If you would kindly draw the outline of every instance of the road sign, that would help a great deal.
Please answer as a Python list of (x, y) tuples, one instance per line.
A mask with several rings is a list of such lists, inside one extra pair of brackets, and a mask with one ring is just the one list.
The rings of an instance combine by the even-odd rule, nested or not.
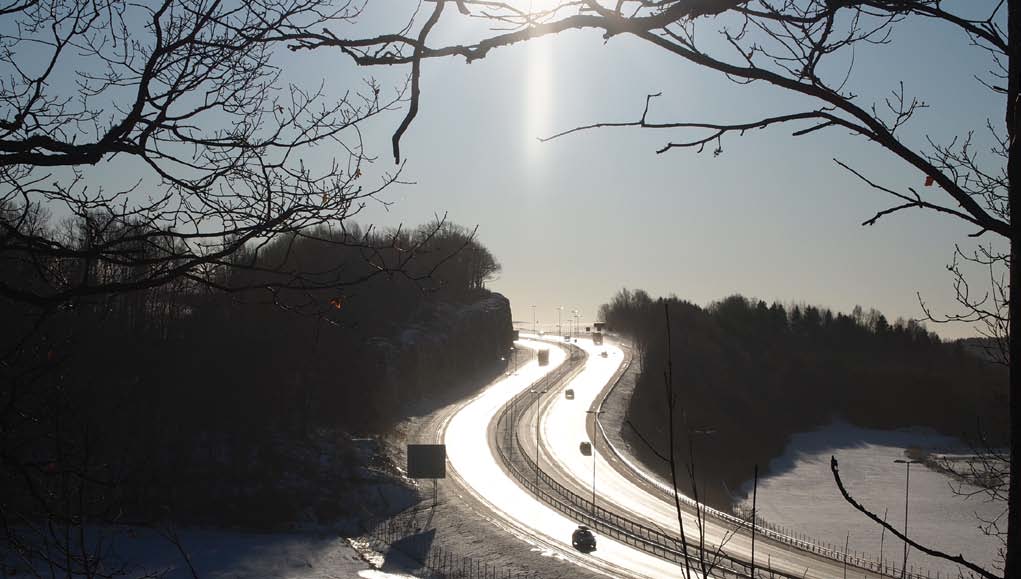
[(538, 352), (538, 362), (539, 366), (547, 366), (549, 363), (549, 349), (540, 349)]
[(407, 444), (407, 477), (415, 479), (440, 479), (445, 478), (445, 444)]

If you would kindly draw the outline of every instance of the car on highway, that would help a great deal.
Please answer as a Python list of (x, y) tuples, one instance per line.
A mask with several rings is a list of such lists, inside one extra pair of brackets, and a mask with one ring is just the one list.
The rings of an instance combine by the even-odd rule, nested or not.
[(596, 540), (594, 535), (589, 528), (584, 525), (579, 525), (572, 535), (572, 546), (577, 550), (584, 553), (590, 553), (596, 550)]
[(601, 355), (602, 358), (606, 358), (608, 357), (608, 353), (606, 351), (602, 351), (600, 355)]
[(565, 398), (569, 400), (573, 400), (575, 395), (574, 390), (572, 389), (566, 389), (565, 392)]

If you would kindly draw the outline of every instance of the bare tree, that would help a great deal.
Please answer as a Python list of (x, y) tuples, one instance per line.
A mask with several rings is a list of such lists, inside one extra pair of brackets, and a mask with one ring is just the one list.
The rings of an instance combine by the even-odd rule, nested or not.
[[(45, 322), (64, 311), (107, 312), (114, 301), (138, 324), (161, 323), (184, 316), (187, 295), (202, 290), (241, 291), (258, 287), (274, 300), (281, 289), (312, 293), (357, 284), (377, 275), (429, 276), (431, 270), (408, 267), (419, 248), (430, 244), (443, 223), (403, 245), (401, 229), (382, 235), (344, 225), (399, 178), (400, 168), (374, 172), (359, 127), (405, 100), (406, 86), (383, 87), (370, 78), (340, 87), (318, 78), (309, 84), (291, 80), (281, 42), (299, 31), (356, 26), (363, 4), (356, 0), (92, 0), (0, 0), (0, 304), (4, 328), (0, 351), (0, 543), (46, 575), (102, 577), (121, 574), (105, 557), (107, 545), (94, 526), (119, 519), (124, 480), (136, 474), (140, 458), (155, 450), (123, 437), (114, 441), (96, 425), (137, 420), (146, 412), (106, 391), (82, 395), (93, 384), (75, 384), (60, 368), (69, 350), (87, 338)], [(366, 267), (347, 268), (342, 262), (317, 273), (294, 270), (286, 256), (265, 254), (309, 238), (355, 250)], [(335, 307), (319, 293), (318, 309)]]
[[(276, 48), (280, 36), (301, 28), (351, 25), (361, 6), (329, 0), (165, 0), (138, 4), (116, 0), (93, 2), (39, 0), (10, 3), (2, 9), (5, 33), (0, 39), (0, 257), (6, 267), (33, 272), (32, 284), (13, 274), (0, 279), (0, 296), (43, 307), (67, 303), (69, 299), (152, 288), (181, 277), (208, 284), (208, 266), (258, 267), (256, 260), (230, 260), (243, 247), (324, 224), (338, 224), (358, 213), (367, 201), (397, 179), (397, 172), (385, 173), (376, 185), (363, 184), (370, 157), (363, 148), (358, 125), (398, 104), (404, 90), (384, 91), (373, 80), (332, 98), (325, 83), (309, 87), (287, 82)], [(54, 216), (78, 219), (82, 235), (75, 238), (37, 227), (33, 218), (42, 208)], [(326, 146), (341, 154), (324, 163), (305, 160), (311, 153)], [(134, 275), (114, 279), (99, 274), (107, 268), (130, 268)]]
[[(689, 420), (687, 410), (686, 390), (682, 380), (675, 379), (673, 364), (673, 338), (669, 305), (670, 300), (662, 300), (666, 334), (666, 366), (663, 373), (663, 401), (665, 405), (667, 429), (666, 437), (667, 451), (658, 450), (651, 440), (631, 421), (627, 419), (627, 424), (647, 449), (669, 466), (672, 494), (679, 532), (681, 548), (685, 558), (684, 577), (690, 579), (693, 565), (696, 572), (707, 578), (717, 571), (725, 558), (724, 550), (739, 529), (739, 525), (725, 527), (722, 537), (714, 544), (707, 540), (709, 511), (700, 494), (698, 463), (696, 456), (694, 438), (713, 433), (713, 429), (694, 427)], [(684, 524), (685, 510), (682, 506), (681, 481), (677, 470), (682, 467), (691, 491), (691, 500), (694, 504), (694, 522), (697, 533), (693, 540), (689, 540)], [(629, 292), (622, 290), (615, 298), (615, 305), (627, 307)], [(646, 351), (644, 347), (638, 349), (644, 367)], [(615, 310), (611, 307), (604, 306), (602, 313), (607, 314)], [(678, 422), (683, 428), (683, 432), (677, 432)], [(675, 420), (679, 409), (681, 420)], [(686, 447), (682, 453), (679, 448), (682, 444)], [(640, 289), (636, 293), (645, 294)]]
[[(449, 2), (436, 0), (417, 28), (411, 24), (395, 33), (367, 39), (345, 39), (328, 31), (300, 34), (291, 40), (294, 51), (335, 47), (361, 65), (408, 65), (411, 73), (411, 108), (393, 137), (395, 161), (400, 159), (399, 140), (417, 113), (421, 98), (418, 82), (423, 58), (461, 57), (469, 62), (486, 57), (492, 50), (568, 30), (593, 29), (608, 37), (628, 34), (680, 60), (720, 73), (738, 84), (763, 83), (809, 100), (809, 108), (726, 124), (702, 120), (653, 121), (650, 117), (656, 94), (646, 96), (644, 108), (631, 121), (601, 121), (565, 130), (548, 138), (560, 138), (577, 132), (610, 127), (628, 127), (694, 134), (667, 141), (656, 153), (685, 149), (722, 153), (724, 139), (758, 129), (792, 124), (795, 137), (833, 129), (856, 135), (925, 176), (927, 189), (890, 187), (839, 160), (834, 161), (868, 186), (890, 195), (894, 203), (863, 222), (867, 226), (904, 209), (928, 210), (965, 221), (986, 244), (976, 252), (958, 251), (951, 268), (962, 313), (940, 318), (923, 306), (932, 318), (985, 324), (985, 333), (1001, 342), (1001, 357), (1010, 367), (1010, 476), (1021, 470), (1021, 373), (1014, 365), (1019, 358), (1017, 325), (1021, 309), (1011, 306), (1021, 301), (1015, 255), (1019, 248), (1014, 215), (1020, 206), (1013, 185), (1021, 182), (1021, 149), (1015, 146), (1021, 120), (1021, 0), (992, 0), (952, 6), (939, 0), (642, 0), (566, 0), (539, 11), (506, 2), (457, 0), (459, 17), (484, 19), (494, 24), (492, 35), (459, 44), (429, 45), (430, 34)], [(973, 72), (977, 81), (1004, 100), (1004, 117), (949, 142), (914, 142), (903, 128), (927, 105), (898, 84), (889, 88), (888, 96), (869, 103), (847, 86), (854, 59), (849, 57), (856, 46), (888, 44), (899, 24), (908, 20), (932, 21), (960, 33), (962, 50), (973, 46), (989, 55), (987, 68)], [(1005, 577), (1021, 577), (1021, 485), (1009, 486)], [(970, 289), (961, 262), (966, 259), (989, 268), (991, 285), (987, 292)], [(989, 133), (992, 156), (978, 151), (975, 133)], [(724, 42), (702, 43), (697, 39), (718, 33)]]

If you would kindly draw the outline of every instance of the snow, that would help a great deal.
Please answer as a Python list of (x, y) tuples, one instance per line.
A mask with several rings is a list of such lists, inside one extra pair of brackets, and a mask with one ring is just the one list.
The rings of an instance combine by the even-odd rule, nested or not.
[[(347, 539), (328, 532), (304, 531), (269, 533), (198, 529), (180, 529), (175, 533), (200, 579), (345, 579), (353, 577), (364, 577), (370, 579), (402, 579), (412, 576), (400, 573), (415, 568), (413, 564), (374, 552), (367, 543)], [(190, 579), (192, 575), (182, 555), (163, 532), (144, 526), (94, 529), (113, 548), (107, 552), (109, 570), (120, 566), (117, 562), (123, 562), (126, 577), (141, 577), (150, 574), (167, 579)], [(33, 576), (21, 563), (8, 562), (7, 573), (16, 572), (16, 576)]]
[[(831, 454), (838, 459), (842, 478), (850, 493), (871, 510), (882, 516), (887, 511), (889, 521), (902, 530), (904, 518), (905, 465), (892, 463), (896, 459), (904, 459), (907, 448), (944, 448), (957, 445), (955, 440), (920, 430), (886, 431), (862, 429), (838, 421), (819, 431), (794, 435), (783, 456), (771, 462), (769, 476), (759, 479), (758, 510), (761, 518), (842, 547), (849, 532), (851, 549), (878, 555), (883, 542), (884, 560), (896, 562), (899, 567), (903, 558), (903, 543), (886, 532), (884, 541), (879, 527), (845, 502), (836, 487), (829, 468)], [(981, 496), (966, 500), (952, 492), (949, 478), (920, 464), (911, 466), (908, 527), (910, 535), (921, 543), (955, 555), (959, 553), (969, 560), (991, 570), (995, 568), (999, 540), (980, 533), (976, 513), (987, 519), (999, 516), (1001, 505), (987, 502)], [(942, 574), (957, 573), (953, 565), (911, 550), (908, 564)], [(749, 495), (741, 504), (742, 508), (751, 509), (751, 481), (741, 489)]]
[[(553, 458), (568, 472), (587, 486), (592, 482), (593, 458), (582, 456), (578, 450), (578, 441), (587, 439), (585, 428), (586, 412), (597, 398), (623, 360), (623, 351), (604, 337), (604, 345), (596, 346), (588, 339), (579, 339), (577, 344), (589, 353), (586, 369), (565, 386), (575, 390), (575, 400), (567, 400), (562, 396), (552, 403), (542, 420), (543, 437)], [(677, 529), (677, 515), (673, 505), (664, 494), (650, 494), (617, 472), (606, 460), (604, 453), (610, 452), (601, 441), (592, 448), (596, 463), (596, 489), (599, 503), (615, 505), (631, 513), (633, 518), (639, 518), (665, 529)], [(827, 579), (842, 575), (842, 565), (779, 545), (771, 544), (760, 540), (756, 545), (756, 560), (758, 564), (809, 578)], [(713, 544), (725, 543), (724, 550), (747, 561), (751, 553), (750, 537), (746, 535), (732, 535), (732, 526), (709, 518), (706, 531), (707, 543)], [(657, 481), (659, 488), (670, 487), (629, 460), (629, 466), (647, 480)], [(685, 530), (689, 537), (698, 536), (692, 515), (685, 516)], [(860, 579), (873, 575), (850, 567), (847, 574), (848, 579)], [(608, 351), (608, 359), (598, 356), (601, 351)]]
[(588, 555), (581, 555), (570, 546), (570, 536), (578, 524), (539, 501), (509, 478), (498, 463), (489, 446), (487, 436), (481, 436), (499, 409), (516, 394), (564, 362), (566, 355), (562, 349), (543, 342), (520, 340), (515, 345), (532, 349), (550, 348), (550, 365), (540, 368), (535, 360), (521, 366), (516, 373), (491, 385), (451, 418), (444, 435), (448, 459), (453, 470), (473, 492), (476, 498), (486, 504), (510, 526), (508, 531), (533, 545), (540, 552), (568, 560), (593, 571), (605, 573), (615, 577), (676, 577), (680, 574), (678, 566), (605, 537), (600, 537), (598, 550)]
[(358, 576), (367, 579), (415, 579), (414, 576), (408, 575), (387, 573), (385, 572), (374, 570), (366, 570), (358, 572)]

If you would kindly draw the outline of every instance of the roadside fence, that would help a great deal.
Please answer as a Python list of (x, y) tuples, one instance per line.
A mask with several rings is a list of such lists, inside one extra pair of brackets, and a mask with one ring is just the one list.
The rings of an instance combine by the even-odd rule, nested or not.
[(396, 553), (403, 561), (413, 563), (414, 569), (401, 568), (399, 572), (403, 574), (409, 574), (426, 579), (542, 579), (538, 573), (516, 571), (501, 565), (490, 563), (479, 558), (466, 555), (434, 544), (416, 545), (415, 539), (421, 535), (422, 528), (416, 512), (410, 515), (400, 516), (385, 520), (362, 536), (375, 547)]

